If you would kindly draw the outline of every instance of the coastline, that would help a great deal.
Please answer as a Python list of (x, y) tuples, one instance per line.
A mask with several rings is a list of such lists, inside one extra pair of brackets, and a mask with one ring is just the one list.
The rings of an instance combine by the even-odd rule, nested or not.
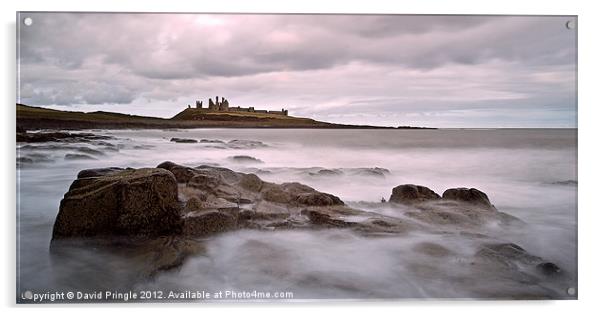
[(340, 124), (317, 121), (312, 119), (296, 117), (275, 118), (271, 116), (262, 117), (254, 116), (238, 116), (223, 114), (213, 115), (207, 119), (195, 120), (166, 119), (154, 117), (148, 117), (109, 112), (79, 112), (63, 111), (25, 105), (17, 103), (16, 120), (17, 127), (24, 130), (56, 129), (67, 130), (96, 129), (161, 129), (176, 128), (183, 129), (206, 128), (272, 128), (323, 129), (437, 129), (435, 128), (406, 126), (391, 127), (387, 126), (353, 125)]

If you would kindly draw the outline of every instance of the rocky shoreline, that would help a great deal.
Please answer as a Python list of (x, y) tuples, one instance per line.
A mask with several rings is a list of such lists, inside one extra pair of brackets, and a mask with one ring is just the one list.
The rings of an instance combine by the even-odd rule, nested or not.
[[(562, 269), (555, 264), (528, 252), (518, 245), (488, 236), (483, 228), (489, 225), (508, 226), (525, 225), (520, 219), (497, 210), (485, 193), (473, 188), (450, 188), (440, 195), (424, 186), (405, 184), (393, 188), (389, 200), (379, 203), (398, 210), (404, 217), (394, 217), (350, 207), (338, 197), (296, 182), (278, 184), (264, 181), (254, 174), (236, 172), (226, 168), (203, 165), (195, 167), (182, 166), (168, 161), (160, 164), (155, 168), (125, 169), (113, 167), (81, 170), (61, 202), (52, 233), (51, 254), (60, 255), (65, 247), (99, 246), (127, 250), (128, 255), (143, 258), (146, 266), (141, 273), (146, 277), (181, 266), (189, 256), (203, 255), (205, 241), (219, 234), (239, 230), (259, 230), (263, 231), (288, 230), (345, 229), (364, 237), (398, 236), (416, 232), (427, 232), (435, 234), (462, 234), (481, 241), (470, 264), (483, 273), (498, 273), (505, 270), (506, 277), (521, 279), (528, 277), (528, 282), (534, 284), (564, 275)], [(416, 251), (434, 258), (451, 255), (455, 252), (444, 244), (426, 243)], [(553, 296), (542, 290), (536, 297)]]

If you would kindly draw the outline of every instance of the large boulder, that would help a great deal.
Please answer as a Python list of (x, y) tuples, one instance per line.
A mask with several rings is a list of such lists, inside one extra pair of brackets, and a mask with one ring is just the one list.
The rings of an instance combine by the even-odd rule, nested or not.
[(53, 240), (74, 237), (133, 236), (143, 236), (150, 237), (175, 234), (180, 233), (182, 225), (178, 195), (177, 183), (173, 174), (167, 170), (154, 168), (145, 168), (134, 170), (125, 170), (98, 177), (77, 179), (66, 194), (60, 204), (60, 208), (54, 226), (52, 236)]
[(465, 202), (472, 204), (475, 204), (489, 208), (493, 208), (487, 195), (483, 192), (477, 189), (473, 188), (452, 188), (446, 190), (443, 194), (443, 199), (453, 200)]
[(400, 203), (412, 203), (425, 201), (430, 200), (435, 200), (440, 199), (440, 196), (429, 188), (423, 186), (411, 184), (404, 184), (393, 188), (392, 193), (390, 197), (389, 202)]

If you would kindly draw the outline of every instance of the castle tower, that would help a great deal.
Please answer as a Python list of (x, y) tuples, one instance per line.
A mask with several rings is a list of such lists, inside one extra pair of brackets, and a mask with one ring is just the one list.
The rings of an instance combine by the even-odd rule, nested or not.
[(202, 101), (197, 100), (196, 103), (196, 108), (198, 109), (202, 108)]
[(222, 98), (222, 102), (219, 105), (219, 110), (222, 111), (229, 111), (229, 102), (224, 98)]
[(208, 106), (209, 110), (216, 110), (216, 105), (210, 97), (209, 100), (209, 104)]

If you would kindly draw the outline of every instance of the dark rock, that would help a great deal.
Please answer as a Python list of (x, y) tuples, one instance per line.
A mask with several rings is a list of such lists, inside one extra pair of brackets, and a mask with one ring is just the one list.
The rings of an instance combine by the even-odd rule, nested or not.
[(224, 180), (232, 183), (233, 182), (238, 182), (240, 179), (241, 174), (226, 168), (214, 166), (204, 165), (199, 166), (194, 168), (195, 172), (201, 171), (202, 172), (214, 174), (218, 175)]
[(298, 183), (295, 182), (291, 183), (286, 183), (279, 185), (271, 183), (264, 183), (261, 190), (262, 198), (268, 201), (279, 203), (291, 203), (309, 206), (319, 206), (344, 205), (344, 202), (334, 195), (317, 191), (311, 187)]
[(205, 170), (198, 170), (192, 178), (187, 182), (187, 186), (198, 189), (209, 191), (213, 191), (222, 183), (222, 179), (219, 173), (212, 172)]
[(473, 188), (452, 188), (446, 190), (443, 194), (443, 199), (453, 200), (466, 202), (468, 203), (481, 205), (489, 208), (493, 208), (493, 206), (490, 202), (488, 196), (480, 190)]
[(229, 159), (235, 162), (242, 163), (263, 163), (263, 161), (259, 159), (250, 156), (244, 155), (239, 155), (235, 156), (229, 157)]
[(86, 153), (87, 154), (101, 156), (105, 155), (104, 153), (98, 150), (86, 147), (81, 147), (77, 149), (80, 152)]
[(173, 174), (163, 169), (145, 168), (134, 170), (126, 170), (94, 178), (77, 179), (61, 201), (58, 215), (55, 222), (52, 236), (53, 240), (72, 237), (121, 236), (156, 236), (176, 234), (181, 231), (182, 223), (180, 215), (180, 205), (177, 199), (178, 194), (177, 183)]
[(389, 228), (389, 227), (393, 227), (395, 226), (394, 224), (381, 219), (375, 219), (377, 220), (372, 220), (371, 223), (378, 226)]
[(182, 143), (197, 143), (198, 141), (194, 139), (180, 138), (171, 138), (170, 140), (171, 142)]
[(202, 139), (198, 142), (203, 143), (219, 143), (223, 144), (224, 142), (224, 141), (212, 139)]
[(524, 248), (512, 243), (498, 243), (496, 244), (488, 244), (484, 245), (477, 251), (476, 256), (477, 258), (498, 264), (501, 266), (509, 268), (516, 268), (516, 261), (525, 264), (537, 264), (543, 260), (539, 257), (529, 254)]
[[(188, 213), (189, 212), (199, 211), (203, 209), (203, 204), (201, 198), (197, 197), (199, 196), (196, 196), (192, 197), (186, 202), (185, 209)], [(204, 198), (205, 202), (207, 198), (205, 196)]]
[(340, 170), (336, 169), (321, 169), (314, 173), (310, 171), (309, 175), (314, 176), (338, 176), (343, 174), (344, 173)]
[(93, 157), (88, 155), (82, 154), (71, 154), (69, 153), (65, 155), (64, 159), (67, 160), (95, 160), (97, 159)]
[(358, 224), (351, 222), (346, 222), (343, 220), (338, 219), (334, 219), (329, 215), (318, 211), (312, 210), (305, 212), (310, 222), (311, 223), (318, 226), (339, 227), (350, 227)]
[(195, 171), (191, 168), (179, 165), (169, 161), (167, 161), (158, 165), (157, 168), (165, 169), (173, 173), (177, 181), (181, 183), (186, 183), (195, 175)]
[(563, 271), (557, 265), (551, 262), (545, 262), (538, 264), (536, 267), (537, 271), (547, 276), (550, 276), (559, 274)]
[(113, 174), (124, 170), (123, 168), (115, 167), (106, 167), (108, 168), (103, 168), (85, 169), (80, 171), (77, 176), (78, 179), (84, 178), (88, 178), (97, 177)]
[(435, 200), (440, 199), (440, 196), (429, 188), (422, 186), (410, 184), (404, 184), (393, 188), (392, 193), (389, 199), (389, 202), (400, 203), (409, 203), (420, 202), (430, 200)]
[(390, 170), (383, 168), (376, 167), (372, 168), (358, 168), (353, 170), (353, 174), (361, 176), (368, 176), (375, 177), (384, 178), (385, 176), (390, 174)]
[(344, 205), (344, 202), (337, 197), (331, 194), (319, 192), (318, 190), (314, 192), (306, 193), (299, 194), (296, 198), (296, 202), (300, 204), (311, 206), (323, 206), (340, 205)]
[(256, 192), (260, 192), (263, 185), (263, 182), (257, 175), (253, 174), (246, 174), (241, 177), (239, 184), (241, 187), (250, 191)]
[(28, 157), (23, 157), (17, 157), (16, 161), (17, 163), (17, 165), (27, 164), (31, 164), (35, 162), (34, 161), (32, 158)]
[(234, 139), (236, 140), (232, 140), (227, 143), (228, 147), (236, 149), (249, 149), (266, 147), (268, 146), (260, 141), (248, 140), (242, 140)]
[(183, 233), (188, 236), (202, 237), (235, 229), (237, 225), (237, 221), (235, 217), (222, 211), (211, 211), (207, 212), (199, 212), (185, 216)]
[(445, 247), (435, 243), (429, 242), (424, 242), (417, 244), (413, 249), (417, 252), (433, 257), (445, 257), (451, 255), (452, 253), (450, 250)]
[(262, 194), (262, 198), (268, 201), (279, 203), (288, 203), (292, 198), (290, 194), (280, 186), (270, 183), (264, 184), (261, 192)]
[(51, 142), (66, 141), (71, 142), (75, 141), (82, 142), (86, 142), (91, 140), (110, 139), (114, 138), (110, 136), (97, 135), (89, 133), (78, 133), (56, 132), (43, 132), (29, 133), (17, 132), (16, 138), (17, 142), (39, 143), (40, 142)]

